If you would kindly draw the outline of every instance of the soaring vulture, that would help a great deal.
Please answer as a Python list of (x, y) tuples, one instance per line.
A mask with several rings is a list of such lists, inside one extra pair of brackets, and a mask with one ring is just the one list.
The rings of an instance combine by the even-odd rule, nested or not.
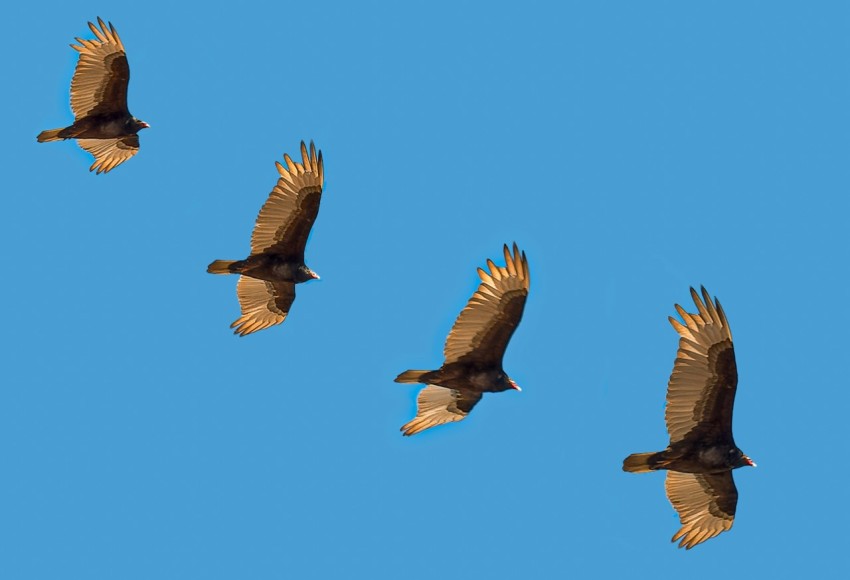
[(80, 147), (93, 155), (95, 159), (89, 170), (96, 170), (97, 174), (108, 172), (135, 155), (139, 149), (138, 132), (150, 125), (130, 115), (127, 103), (127, 94), (130, 72), (123, 44), (111, 23), (107, 25), (98, 17), (99, 27), (90, 22), (88, 24), (97, 40), (76, 39), (79, 45), (71, 45), (80, 55), (71, 84), (71, 107), (75, 117), (74, 123), (68, 127), (43, 131), (37, 137), (38, 143), (75, 138)]
[(216, 260), (209, 265), (207, 271), (214, 274), (241, 274), (237, 286), (237, 293), (243, 315), (231, 324), (235, 334), (242, 336), (279, 324), (284, 321), (295, 298), (295, 285), (312, 279), (320, 279), (318, 275), (304, 264), (304, 255), (307, 239), (318, 213), (323, 185), (323, 163), (322, 154), (311, 141), (309, 153), (303, 141), (301, 145), (302, 163), (294, 162), (288, 154), (284, 155), (286, 167), (276, 162), (280, 178), (259, 213), (251, 240), (251, 254), (247, 259), (236, 261)]
[(732, 413), (738, 378), (732, 337), (725, 313), (717, 299), (714, 303), (703, 286), (702, 297), (692, 287), (690, 291), (698, 313), (687, 313), (679, 304), (674, 305), (685, 324), (670, 316), (670, 322), (680, 335), (678, 353), (668, 385), (665, 419), (671, 442), (663, 452), (632, 454), (624, 460), (623, 471), (639, 473), (667, 469), (666, 494), (679, 515), (682, 526), (671, 541), (680, 540), (679, 547), (690, 548), (732, 528), (738, 496), (731, 470), (756, 464), (735, 445), (732, 430)]
[(505, 267), (496, 266), (491, 260), (487, 260), (489, 273), (479, 268), (478, 274), (482, 282), (458, 317), (445, 343), (444, 351), (445, 363), (436, 371), (410, 370), (400, 374), (394, 381), (401, 383), (424, 383), (428, 385), (418, 395), (416, 417), (401, 428), (404, 435), (409, 436), (435, 426), (464, 419), (486, 392), (501, 392), (509, 389), (522, 390), (502, 369), (503, 356), (509, 341), (521, 319), (529, 289), (530, 277), (525, 252), (521, 254), (514, 242), (513, 254), (504, 246)]

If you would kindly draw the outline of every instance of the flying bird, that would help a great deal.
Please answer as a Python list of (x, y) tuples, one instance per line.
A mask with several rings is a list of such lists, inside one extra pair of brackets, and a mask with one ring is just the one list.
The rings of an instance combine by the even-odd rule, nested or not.
[(639, 473), (667, 469), (665, 488), (668, 498), (679, 516), (682, 527), (672, 538), (673, 542), (680, 540), (679, 547), (691, 548), (732, 528), (738, 497), (731, 470), (745, 466), (755, 466), (754, 462), (736, 446), (732, 432), (732, 413), (738, 378), (732, 337), (725, 313), (717, 299), (714, 303), (703, 286), (702, 297), (691, 287), (690, 291), (698, 313), (689, 313), (676, 303), (676, 309), (684, 324), (670, 316), (669, 320), (680, 336), (678, 352), (668, 386), (665, 418), (671, 444), (662, 452), (632, 454), (624, 460), (623, 471)]
[(463, 420), (480, 400), (485, 392), (501, 392), (509, 389), (522, 390), (505, 372), (502, 366), (503, 356), (509, 341), (521, 319), (528, 293), (530, 281), (529, 270), (525, 252), (521, 254), (514, 242), (513, 254), (504, 246), (505, 267), (496, 266), (491, 260), (487, 259), (488, 273), (479, 267), (478, 274), (482, 282), (458, 317), (447, 338), (444, 349), (445, 361), (440, 369), (432, 371), (408, 370), (396, 377), (395, 381), (401, 383), (423, 383), (428, 385), (418, 394), (416, 417), (401, 428), (403, 435), (409, 436), (438, 425)]
[(88, 24), (95, 36), (95, 40), (76, 39), (78, 45), (71, 45), (80, 55), (71, 84), (71, 107), (75, 117), (74, 123), (68, 127), (43, 131), (37, 137), (38, 142), (45, 142), (76, 138), (79, 146), (93, 155), (95, 160), (88, 170), (96, 170), (98, 174), (108, 172), (135, 155), (139, 149), (138, 132), (150, 125), (130, 115), (127, 103), (127, 94), (130, 72), (123, 44), (111, 23), (107, 25), (98, 17), (99, 27), (90, 22)]
[(276, 161), (280, 178), (259, 213), (251, 240), (251, 254), (247, 259), (236, 261), (216, 260), (209, 265), (207, 271), (214, 274), (241, 274), (237, 284), (237, 294), (243, 315), (231, 324), (235, 334), (242, 336), (282, 323), (289, 312), (295, 297), (295, 285), (313, 279), (319, 279), (318, 275), (304, 264), (304, 254), (308, 236), (318, 214), (323, 184), (323, 161), (321, 151), (317, 152), (311, 141), (309, 153), (303, 141), (301, 145), (302, 163), (294, 162), (288, 154), (284, 155), (286, 167)]

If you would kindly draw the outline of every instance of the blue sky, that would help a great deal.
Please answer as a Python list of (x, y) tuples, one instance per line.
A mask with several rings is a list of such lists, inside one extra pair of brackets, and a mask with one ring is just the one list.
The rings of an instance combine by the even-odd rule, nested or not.
[[(652, 3), (288, 2), (179, 4), (154, 1), (143, 3), (23, 3), (6, 7), (6, 76), (0, 244), (6, 279), (0, 290), (6, 327), (0, 410), (0, 576), (13, 579), (522, 578), (718, 577), (837, 577), (845, 574), (848, 380), (848, 175), (850, 6), (843, 2)], [(664, 494), (662, 474), (622, 474), (621, 461), (629, 453), (665, 447), (664, 396), (678, 338), (666, 320), (700, 283), (721, 299), (733, 328), (740, 376), (734, 429), (737, 442), (760, 466), (735, 472), (740, 498), (734, 529), (686, 553), (669, 543), (679, 523)], [(397, 431), (414, 413), (417, 388), (391, 381), (403, 369), (439, 367), (443, 340), (476, 284), (475, 270), (514, 239), (528, 256), (533, 280), (524, 318), (507, 351), (504, 367), (525, 390), (487, 396), (466, 421), (405, 439)], [(275, 162), (305, 139), (324, 150), (326, 188), (306, 259), (323, 280), (303, 285), (286, 323), (240, 340), (227, 329), (238, 313), (234, 279), (206, 274), (209, 261), (246, 256), (254, 220), (276, 179)], [(91, 158), (72, 143), (36, 144), (38, 131), (71, 124), (67, 93), (77, 54), (67, 46), (99, 15), (115, 24), (127, 49), (131, 69), (130, 110), (153, 127), (141, 133), (141, 153), (106, 176), (88, 173)]]

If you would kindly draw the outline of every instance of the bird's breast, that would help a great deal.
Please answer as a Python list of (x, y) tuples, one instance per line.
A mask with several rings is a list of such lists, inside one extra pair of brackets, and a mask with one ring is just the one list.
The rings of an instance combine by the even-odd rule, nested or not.
[(94, 115), (84, 118), (76, 123), (82, 130), (77, 136), (80, 138), (94, 138), (105, 139), (126, 136), (128, 133), (125, 123), (127, 119), (122, 116), (108, 115)]
[(728, 451), (728, 446), (718, 447), (720, 446), (712, 446), (699, 450), (698, 455), (700, 464), (705, 467), (707, 472), (718, 471), (725, 471), (729, 469), (729, 464), (727, 455)]

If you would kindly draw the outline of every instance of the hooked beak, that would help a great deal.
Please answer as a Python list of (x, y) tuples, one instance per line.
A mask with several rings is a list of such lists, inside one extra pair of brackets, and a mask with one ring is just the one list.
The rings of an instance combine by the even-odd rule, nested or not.
[(311, 270), (310, 273), (312, 278), (316, 280), (321, 280), (320, 276), (315, 272)]
[(516, 390), (521, 392), (522, 390), (517, 383), (512, 380), (513, 379), (508, 379), (510, 385), (512, 389)]
[(140, 121), (140, 128), (150, 128), (150, 125), (147, 123), (143, 121)]
[(757, 466), (755, 462), (749, 457), (745, 455), (744, 454), (743, 459), (746, 465), (750, 466), (755, 467)]

